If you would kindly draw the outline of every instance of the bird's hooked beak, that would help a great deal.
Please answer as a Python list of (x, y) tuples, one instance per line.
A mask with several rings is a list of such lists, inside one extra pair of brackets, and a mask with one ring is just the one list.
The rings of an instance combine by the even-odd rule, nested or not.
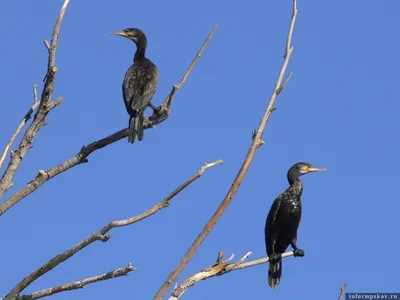
[(122, 36), (126, 38), (130, 38), (129, 37), (126, 33), (127, 32), (121, 31), (111, 31), (110, 34), (118, 35)]
[(311, 167), (307, 167), (307, 173), (313, 172), (317, 172), (326, 171), (326, 168), (318, 168), (313, 166)]

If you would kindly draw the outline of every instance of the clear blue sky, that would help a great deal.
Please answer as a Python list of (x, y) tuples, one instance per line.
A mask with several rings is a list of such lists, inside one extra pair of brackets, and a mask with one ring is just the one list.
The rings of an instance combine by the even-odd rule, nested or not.
[[(59, 69), (54, 97), (63, 96), (64, 102), (52, 112), (20, 168), (9, 196), (30, 181), (40, 169), (48, 169), (76, 154), (82, 146), (125, 127), (128, 121), (121, 94), (121, 82), (135, 50), (133, 43), (107, 33), (128, 27), (140, 27), (148, 36), (148, 55), (159, 67), (160, 83), (152, 103), (159, 104), (178, 81), (214, 24), (220, 27), (181, 91), (177, 94), (170, 119), (153, 130), (146, 130), (143, 143), (131, 145), (125, 139), (91, 155), (88, 164), (81, 165), (51, 180), (0, 218), (2, 241), (0, 294), (4, 295), (21, 279), (48, 260), (113, 220), (133, 216), (149, 208), (198, 170), (202, 163), (222, 158), (226, 164), (212, 169), (171, 203), (171, 207), (146, 220), (132, 226), (113, 230), (109, 242), (93, 244), (31, 285), (25, 293), (99, 274), (132, 263), (140, 269), (129, 276), (91, 285), (82, 290), (60, 294), (51, 299), (151, 299), (223, 199), (250, 145), (251, 131), (257, 127), (270, 95), (281, 64), (293, 1), (204, 1), (195, 4), (189, 1), (71, 1), (61, 31), (56, 65)], [(303, 216), (297, 245), (306, 251), (305, 258), (285, 258), (281, 285), (273, 292), (267, 285), (267, 264), (201, 282), (189, 290), (183, 299), (336, 299), (341, 284), (348, 281), (351, 292), (398, 291), (397, 267), (399, 263), (398, 214), (400, 207), (398, 191), (400, 143), (395, 128), (400, 127), (399, 57), (398, 16), (400, 1), (298, 1), (299, 12), (293, 40), (295, 51), (288, 69), (295, 74), (281, 97), (264, 136), (266, 143), (258, 152), (249, 172), (231, 205), (181, 276), (179, 281), (214, 262), (219, 251), (239, 256), (253, 250), (252, 260), (265, 256), (264, 233), (265, 219), (273, 199), (287, 187), (286, 171), (294, 163), (302, 160), (327, 168), (327, 172), (304, 176)], [(0, 79), (2, 94), (0, 117), (1, 150), (32, 102), (32, 84), (41, 82), (46, 70), (47, 52), (41, 40), (49, 38), (62, 1), (3, 1), (0, 5), (0, 33), (2, 38)]]

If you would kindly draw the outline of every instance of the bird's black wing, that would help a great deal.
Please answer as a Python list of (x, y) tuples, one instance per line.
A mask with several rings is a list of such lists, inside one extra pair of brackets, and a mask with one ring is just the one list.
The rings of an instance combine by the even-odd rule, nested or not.
[(128, 70), (125, 76), (123, 83), (123, 95), (125, 104), (129, 114), (133, 110), (140, 110), (145, 109), (150, 102), (156, 90), (158, 82), (158, 69), (151, 61), (147, 60), (146, 61), (138, 63), (133, 64)]
[(265, 231), (265, 240), (267, 252), (268, 256), (272, 254), (272, 243), (275, 238), (274, 226), (275, 222), (277, 216), (283, 199), (283, 195), (281, 193), (274, 201), (269, 212), (266, 220)]

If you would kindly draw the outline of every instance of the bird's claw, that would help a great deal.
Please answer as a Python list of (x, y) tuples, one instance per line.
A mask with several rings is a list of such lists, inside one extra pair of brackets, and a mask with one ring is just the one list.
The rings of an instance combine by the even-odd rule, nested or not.
[(155, 115), (159, 115), (161, 110), (161, 108), (159, 107), (155, 108), (153, 108), (153, 114)]
[(296, 249), (295, 251), (294, 249), (294, 256), (297, 257), (303, 257), (305, 254), (304, 250), (300, 249)]

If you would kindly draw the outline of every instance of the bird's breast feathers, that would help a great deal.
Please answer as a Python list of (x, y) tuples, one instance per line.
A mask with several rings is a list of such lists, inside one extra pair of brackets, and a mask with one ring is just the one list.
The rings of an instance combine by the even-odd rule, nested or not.
[(145, 109), (150, 102), (156, 90), (158, 82), (158, 70), (155, 65), (149, 61), (146, 63), (136, 63), (131, 66), (126, 73), (123, 83), (123, 95), (126, 106), (135, 109)]

